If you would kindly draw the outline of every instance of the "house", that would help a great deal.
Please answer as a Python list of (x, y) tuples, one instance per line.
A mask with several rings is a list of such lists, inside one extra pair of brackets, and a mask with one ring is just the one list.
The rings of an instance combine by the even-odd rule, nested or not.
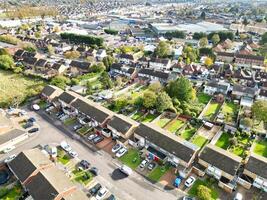
[(238, 183), (239, 183), (245, 187), (246, 189), (250, 189), (251, 186), (264, 190), (266, 193), (267, 191), (267, 158), (252, 153), (249, 158), (246, 164), (242, 175), (238, 178)]
[(170, 70), (171, 66), (171, 61), (168, 59), (152, 58), (151, 59), (149, 62), (149, 68), (156, 70)]
[(123, 115), (117, 114), (115, 114), (108, 122), (106, 127), (112, 131), (113, 138), (114, 137), (122, 138), (126, 140), (132, 135), (134, 130), (139, 124), (134, 120), (133, 120), (130, 118)]
[(107, 56), (106, 50), (104, 49), (99, 49), (98, 51), (97, 49), (96, 56), (95, 55), (96, 59), (100, 61), (104, 59), (103, 58)]
[(73, 101), (74, 103), (75, 99), (79, 96), (76, 93), (69, 91), (65, 92), (64, 92), (59, 95), (58, 98), (57, 98), (60, 103), (62, 108), (68, 107), (68, 109)]
[(164, 72), (160, 71), (158, 71), (151, 69), (140, 69), (138, 72), (138, 79), (141, 81), (143, 81), (143, 79), (148, 79), (150, 81), (158, 81), (162, 83), (167, 83), (167, 82), (169, 79), (169, 73)]
[(63, 53), (72, 49), (72, 46), (65, 43), (51, 43), (51, 44), (55, 49), (55, 53), (60, 54), (58, 53)]
[(264, 66), (264, 57), (262, 56), (249, 55), (237, 54), (235, 57), (235, 63), (236, 63), (243, 66), (250, 66), (254, 65), (259, 66)]
[(231, 63), (235, 60), (234, 59), (235, 54), (234, 53), (222, 52), (217, 52), (216, 60), (219, 61), (225, 62), (227, 63)]
[(37, 62), (35, 64), (35, 69), (38, 70), (45, 68), (47, 63), (47, 60), (43, 59), (41, 59), (37, 60)]
[(242, 159), (242, 158), (235, 155), (223, 149), (218, 147), (211, 144), (208, 144), (200, 153), (200, 154), (198, 158), (198, 164), (199, 164), (203, 167), (205, 172), (209, 175), (212, 176), (219, 181), (219, 186), (223, 188), (225, 190), (231, 193), (235, 186), (234, 182), (233, 181), (240, 166)]
[(91, 50), (90, 48), (87, 52), (86, 50), (86, 56), (90, 56), (94, 58), (96, 57), (97, 50), (96, 52), (96, 50), (91, 48)]
[(23, 130), (17, 129), (11, 129), (11, 130), (1, 133), (0, 131), (0, 152), (7, 148), (8, 147), (16, 145), (18, 143), (23, 141), (29, 137), (28, 132)]
[(135, 63), (137, 60), (136, 56), (132, 54), (120, 54), (119, 57), (119, 61), (122, 63), (128, 64), (133, 63)]
[(124, 65), (120, 63), (113, 63), (110, 68), (110, 72), (111, 76), (115, 77), (119, 74), (120, 75), (125, 76), (130, 79), (132, 79), (136, 78), (137, 74), (137, 72), (136, 68), (132, 67), (129, 67)]
[(143, 56), (143, 58), (142, 56), (139, 60), (138, 58), (137, 65), (137, 66), (141, 67), (146, 68), (148, 67), (149, 59), (148, 58)]
[(160, 160), (164, 162), (168, 161), (176, 166), (180, 165), (184, 167), (184, 168), (188, 168), (192, 163), (196, 156), (196, 154), (199, 149), (200, 148), (196, 146), (187, 141), (183, 140), (178, 137), (159, 127), (150, 123), (142, 123), (134, 130), (134, 134), (129, 140), (129, 144), (138, 147), (145, 147), (147, 153), (146, 155), (152, 159), (156, 161)]
[(25, 190), (29, 193), (31, 199), (44, 199), (48, 200), (69, 199), (79, 199), (84, 200), (89, 199), (84, 192), (83, 192), (74, 185), (64, 173), (64, 172), (56, 168), (55, 164), (46, 157), (39, 149), (35, 148), (35, 149), (26, 150), (18, 154), (15, 159), (8, 163), (8, 166), (10, 170), (20, 182)]
[(254, 88), (248, 87), (242, 85), (236, 84), (234, 84), (233, 87), (232, 93), (232, 97), (236, 99), (241, 99), (243, 97), (248, 97), (253, 98), (257, 95), (259, 90), (258, 88)]
[(51, 85), (46, 85), (48, 86), (45, 86), (41, 93), (41, 98), (47, 100), (49, 102), (50, 102), (56, 98), (56, 97), (60, 96), (63, 92), (63, 90), (55, 86)]
[(70, 66), (69, 64), (70, 68), (69, 67), (70, 71), (70, 72), (72, 76), (76, 76), (84, 74), (90, 72), (90, 69), (89, 69), (91, 65), (91, 63), (79, 61), (73, 61), (75, 60), (71, 61)]
[(20, 49), (16, 51), (13, 57), (14, 57), (14, 60), (18, 61), (22, 59), (23, 58), (22, 55), (23, 55), (25, 51), (21, 49)]
[(24, 57), (22, 61), (24, 64), (25, 66), (26, 64), (27, 68), (33, 68), (34, 67), (36, 62), (37, 62), (38, 59), (34, 57)]
[(214, 95), (216, 93), (221, 93), (225, 95), (227, 94), (230, 88), (230, 83), (219, 81), (220, 82), (213, 81), (211, 81), (204, 86), (204, 91), (202, 91), (206, 94), (210, 95)]
[(68, 68), (67, 66), (61, 63), (56, 63), (58, 62), (54, 63), (53, 63), (51, 67), (52, 69), (56, 70), (58, 75), (60, 75), (64, 73)]

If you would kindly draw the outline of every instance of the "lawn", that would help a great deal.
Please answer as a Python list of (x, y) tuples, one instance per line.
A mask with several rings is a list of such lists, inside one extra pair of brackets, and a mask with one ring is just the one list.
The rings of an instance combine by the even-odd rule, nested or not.
[(0, 70), (0, 107), (6, 107), (10, 105), (15, 105), (23, 103), (27, 98), (31, 97), (40, 93), (43, 88), (45, 84), (44, 82), (39, 79), (35, 78), (28, 78), (20, 74), (15, 74), (11, 72), (7, 71)]
[(15, 185), (13, 188), (9, 189), (5, 188), (1, 188), (0, 191), (0, 199), (3, 200), (12, 200), (19, 199), (22, 195), (22, 187), (19, 185)]
[(58, 161), (62, 164), (65, 165), (69, 162), (71, 158), (69, 154), (68, 156), (67, 152), (66, 154), (64, 150), (60, 149), (59, 148), (57, 152), (58, 156), (57, 154)]
[(213, 102), (211, 102), (208, 106), (208, 107), (205, 113), (204, 112), (204, 117), (208, 118), (209, 119), (213, 120), (213, 117), (214, 119), (216, 113), (218, 112), (220, 108), (220, 104)]
[(267, 140), (262, 140), (260, 141), (256, 141), (255, 143), (253, 152), (264, 157), (267, 157)]
[(223, 105), (222, 109), (222, 113), (223, 113), (225, 117), (225, 121), (228, 122), (234, 123), (235, 121), (236, 116), (238, 111), (238, 107), (237, 104), (232, 103), (234, 102), (227, 102)]
[(185, 129), (184, 132), (183, 130), (180, 136), (184, 139), (186, 140), (190, 140), (193, 135), (195, 134), (196, 130), (195, 128), (187, 128), (189, 129)]
[(77, 131), (80, 135), (84, 135), (88, 133), (91, 128), (90, 127), (85, 125), (86, 126), (84, 126)]
[(47, 107), (47, 102), (43, 100), (40, 100), (38, 104), (39, 105), (41, 109), (45, 109), (46, 105)]
[(150, 114), (150, 113), (146, 115), (142, 120), (142, 122), (152, 122), (157, 116), (153, 114)]
[(128, 166), (133, 169), (136, 169), (141, 162), (142, 161), (139, 155), (139, 151), (136, 149), (129, 149), (127, 153), (120, 158), (119, 159), (122, 163)]
[(65, 120), (64, 123), (66, 126), (70, 126), (75, 124), (76, 120), (76, 118), (69, 118)]
[(231, 152), (238, 156), (242, 157), (243, 154), (245, 150), (244, 149), (242, 146), (233, 146), (232, 148), (231, 146), (230, 152)]
[(229, 140), (231, 137), (231, 135), (225, 132), (224, 131), (218, 140), (215, 145), (226, 150), (230, 145)]
[(211, 191), (211, 196), (213, 200), (219, 199), (218, 198), (219, 195), (217, 189), (214, 187), (212, 183), (211, 183), (207, 180), (203, 180), (197, 179), (191, 188), (188, 192), (188, 194), (193, 196), (197, 196), (197, 190), (198, 186), (203, 185), (208, 187)]
[(184, 125), (184, 122), (178, 119), (174, 120), (169, 124), (167, 129), (171, 132), (174, 133), (180, 128)]
[(169, 170), (170, 170), (170, 165), (159, 166), (159, 164), (153, 171), (148, 174), (148, 178), (151, 180), (156, 182), (159, 181), (162, 176)]
[(89, 182), (91, 182), (93, 178), (93, 174), (92, 174), (88, 171), (83, 171), (85, 170), (80, 171), (76, 169), (72, 171), (73, 176), (73, 180), (75, 180), (75, 181), (80, 183), (86, 186)]
[(198, 93), (197, 97), (199, 102), (203, 104), (207, 104), (210, 100), (211, 98), (212, 97), (207, 94), (203, 93)]
[(136, 112), (131, 118), (134, 120), (138, 121), (144, 114), (145, 113), (140, 112)]
[(166, 118), (161, 118), (157, 121), (157, 125), (162, 128), (172, 119)]
[(206, 143), (208, 140), (206, 138), (199, 135), (197, 135), (197, 136), (193, 138), (192, 143), (202, 148)]

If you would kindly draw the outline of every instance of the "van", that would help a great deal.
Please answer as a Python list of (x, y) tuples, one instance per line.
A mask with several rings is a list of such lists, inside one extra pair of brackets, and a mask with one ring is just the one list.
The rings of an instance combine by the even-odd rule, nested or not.
[(132, 169), (129, 167), (125, 165), (123, 165), (119, 168), (121, 172), (129, 176), (130, 175), (132, 174)]
[(53, 158), (57, 157), (57, 147), (52, 147), (51, 150), (51, 155)]

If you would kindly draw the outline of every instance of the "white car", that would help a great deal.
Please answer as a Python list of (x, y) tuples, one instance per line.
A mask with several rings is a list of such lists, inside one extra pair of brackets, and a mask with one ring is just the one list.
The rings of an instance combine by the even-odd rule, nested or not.
[(13, 155), (11, 155), (4, 160), (5, 163), (8, 163), (13, 160), (16, 156), (14, 153)]
[(234, 200), (242, 200), (243, 198), (242, 194), (240, 193), (236, 193), (235, 198), (234, 196)]
[(123, 147), (124, 148), (122, 148), (116, 153), (116, 157), (118, 157), (118, 158), (123, 156), (127, 151), (127, 149)]
[(123, 146), (120, 144), (118, 143), (112, 147), (112, 152), (115, 153), (118, 151), (119, 151), (119, 148), (120, 150)]
[(74, 158), (77, 157), (78, 157), (78, 153), (74, 151), (70, 150), (72, 151), (69, 151), (70, 156)]
[(97, 200), (101, 200), (107, 195), (108, 191), (105, 187), (102, 187), (98, 192), (96, 196), (96, 198)]
[(63, 115), (60, 119), (60, 121), (64, 121), (70, 117), (67, 115)]
[(145, 168), (148, 164), (150, 162), (146, 159), (142, 161), (139, 166), (141, 169)]
[(3, 153), (8, 153), (16, 148), (14, 147), (16, 146), (10, 146), (6, 148), (3, 150)]
[(195, 181), (196, 179), (192, 176), (190, 176), (185, 182), (185, 186), (187, 187), (191, 187)]
[(36, 104), (33, 104), (32, 107), (32, 109), (36, 111), (40, 110), (40, 106)]
[(67, 152), (70, 152), (72, 149), (69, 144), (65, 141), (62, 141), (60, 145), (62, 149), (63, 149)]

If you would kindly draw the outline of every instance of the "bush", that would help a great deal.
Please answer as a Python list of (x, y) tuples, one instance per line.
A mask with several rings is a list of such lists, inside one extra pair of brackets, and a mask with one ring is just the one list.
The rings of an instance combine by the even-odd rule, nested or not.
[(9, 190), (6, 188), (1, 188), (0, 191), (0, 199), (6, 196), (7, 195)]
[(103, 38), (97, 37), (86, 35), (81, 35), (70, 33), (61, 33), (60, 35), (62, 39), (68, 40), (73, 43), (80, 44), (95, 45), (99, 46), (103, 46), (103, 40), (104, 42)]
[(118, 33), (118, 31), (113, 29), (104, 29), (104, 32), (111, 35), (117, 35)]
[(211, 190), (207, 187), (203, 185), (199, 185), (197, 189), (197, 197), (201, 200), (208, 200), (212, 199), (211, 194)]

